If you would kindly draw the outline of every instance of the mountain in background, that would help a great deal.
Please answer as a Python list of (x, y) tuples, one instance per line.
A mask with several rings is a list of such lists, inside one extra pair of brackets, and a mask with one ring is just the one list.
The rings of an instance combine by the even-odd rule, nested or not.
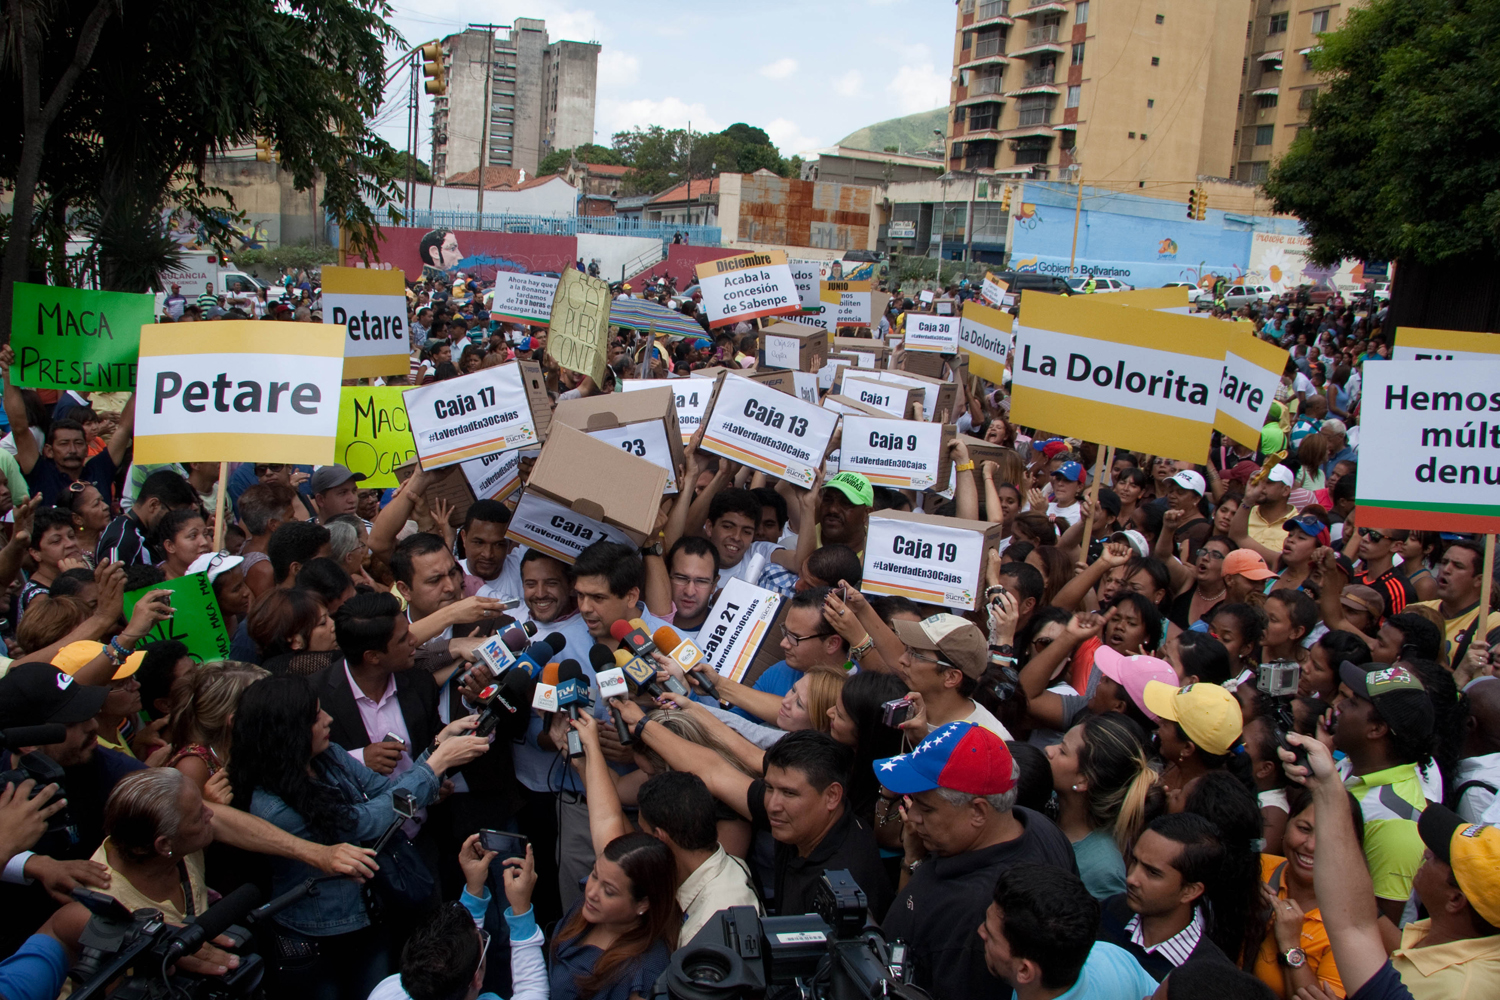
[(838, 141), (837, 145), (873, 151), (885, 151), (887, 147), (896, 146), (899, 152), (905, 154), (919, 154), (929, 150), (936, 151), (944, 145), (933, 133), (934, 129), (945, 130), (948, 108), (942, 107), (928, 112), (923, 112), (881, 122), (859, 129)]

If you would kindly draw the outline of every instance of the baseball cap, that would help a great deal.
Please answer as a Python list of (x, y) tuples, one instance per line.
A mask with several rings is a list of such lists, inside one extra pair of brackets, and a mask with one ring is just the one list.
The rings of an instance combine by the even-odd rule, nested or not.
[(1170, 684), (1152, 680), (1145, 684), (1144, 698), (1148, 708), (1160, 718), (1177, 722), (1189, 740), (1207, 753), (1221, 755), (1229, 752), (1242, 733), (1243, 713), (1236, 697), (1221, 685), (1198, 682), (1178, 688)]
[(1121, 502), (1116, 492), (1108, 487), (1101, 486), (1098, 495), (1098, 504), (1104, 512), (1112, 516), (1118, 516), (1121, 509)]
[(1285, 521), (1284, 526), (1288, 531), (1295, 528), (1315, 539), (1320, 545), (1326, 545), (1330, 543), (1331, 539), (1329, 528), (1315, 516), (1304, 515)]
[(984, 796), (1007, 793), (1016, 786), (1013, 758), (1001, 737), (978, 725), (967, 721), (957, 721), (938, 727), (911, 752), (873, 762), (874, 771), (881, 784), (893, 792), (902, 795), (915, 794), (941, 787), (968, 794)]
[(989, 661), (987, 637), (977, 626), (963, 618), (947, 613), (940, 613), (917, 622), (897, 620), (893, 624), (901, 641), (911, 648), (937, 652), (971, 679), (977, 679), (984, 673)]
[(231, 554), (226, 551), (205, 553), (194, 560), (187, 569), (187, 574), (206, 572), (210, 583), (214, 581), (222, 574), (240, 565), (245, 560), (242, 556)]
[(1435, 713), (1425, 688), (1415, 674), (1400, 664), (1371, 663), (1361, 666), (1346, 660), (1340, 664), (1339, 678), (1357, 696), (1371, 702), (1394, 734), (1403, 737), (1418, 737), (1432, 733), (1435, 723)]
[(851, 503), (857, 506), (873, 507), (874, 498), (873, 489), (868, 479), (863, 475), (855, 472), (843, 471), (825, 481), (824, 488), (838, 489)]
[(1144, 692), (1147, 682), (1154, 681), (1175, 687), (1179, 678), (1170, 663), (1156, 657), (1142, 655), (1126, 656), (1107, 646), (1100, 646), (1095, 652), (1094, 663), (1103, 675), (1123, 687), (1133, 703), (1154, 721), (1160, 721), (1158, 716), (1145, 703)]
[(1069, 450), (1067, 443), (1061, 440), (1053, 440), (1046, 443), (1039, 449), (1049, 460)]
[(101, 710), (110, 690), (106, 687), (76, 684), (72, 676), (47, 663), (29, 662), (13, 666), (0, 680), (0, 726), (81, 723), (93, 717)]
[(1087, 481), (1087, 474), (1081, 463), (1074, 461), (1067, 461), (1051, 474), (1054, 477), (1060, 477), (1069, 481), (1083, 483)]
[(1295, 479), (1293, 473), (1288, 467), (1278, 464), (1272, 468), (1267, 477), (1267, 481), (1278, 483), (1284, 485), (1290, 489), (1295, 486)]
[(1223, 560), (1222, 576), (1242, 575), (1253, 580), (1266, 580), (1277, 576), (1275, 572), (1270, 571), (1263, 557), (1257, 553), (1247, 549), (1241, 548), (1231, 552)]
[(1365, 611), (1378, 617), (1382, 615), (1384, 610), (1384, 600), (1381, 594), (1373, 588), (1365, 585), (1351, 584), (1342, 588), (1340, 601), (1344, 606)]
[(1203, 476), (1193, 470), (1182, 470), (1171, 477), (1170, 481), (1185, 489), (1202, 496), (1206, 493), (1206, 483)]
[(1286, 443), (1286, 434), (1277, 424), (1266, 424), (1261, 430), (1259, 452), (1264, 455), (1270, 455), (1284, 450)]
[(313, 494), (318, 494), (347, 482), (351, 479), (358, 482), (367, 478), (364, 474), (354, 473), (342, 465), (334, 464), (322, 466), (315, 470), (310, 479), (310, 489)]
[[(97, 641), (80, 640), (63, 646), (53, 658), (52, 665), (71, 676), (84, 666), (99, 656), (104, 650), (104, 644)], [(130, 654), (122, 663), (113, 675), (112, 680), (125, 679), (138, 671), (145, 656), (145, 650), (139, 650)]]
[(1133, 529), (1126, 529), (1115, 532), (1108, 537), (1107, 541), (1122, 541), (1131, 546), (1132, 550), (1140, 557), (1146, 557), (1150, 551), (1150, 547), (1142, 533)]
[(1436, 858), (1452, 868), (1455, 880), (1468, 901), (1485, 921), (1493, 925), (1500, 924), (1500, 828), (1483, 823), (1468, 823), (1451, 810), (1440, 804), (1432, 803), (1425, 808), (1418, 820), (1418, 831), (1423, 842)]

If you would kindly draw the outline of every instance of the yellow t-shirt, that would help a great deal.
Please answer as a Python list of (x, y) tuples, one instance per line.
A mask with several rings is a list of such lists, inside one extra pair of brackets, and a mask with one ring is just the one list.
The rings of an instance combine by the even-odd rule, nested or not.
[(1413, 877), (1422, 862), (1425, 846), (1419, 834), (1417, 820), (1427, 804), (1416, 765), (1408, 763), (1348, 779), (1346, 789), (1360, 802), (1365, 825), (1363, 848), (1377, 898), (1404, 901), (1410, 896)]
[[(1472, 607), (1453, 618), (1445, 618), (1445, 639), (1450, 648), (1460, 633), (1473, 625), (1478, 615), (1478, 602)], [(1500, 627), (1500, 612), (1491, 611), (1486, 623), (1485, 634)], [(1429, 601), (1415, 602), (1407, 607), (1423, 607), (1430, 608), (1441, 613), (1441, 599), (1435, 599)]]
[[(107, 837), (90, 860), (104, 865), (109, 870), (110, 888), (99, 891), (114, 898), (131, 911), (143, 908), (152, 908), (161, 910), (167, 923), (184, 924), (187, 916), (172, 900), (155, 900), (145, 895), (129, 882), (126, 876), (109, 866), (107, 850), (111, 842)], [(204, 858), (201, 851), (185, 856), (183, 860), (192, 897), (192, 915), (201, 916), (209, 906), (208, 892), (204, 877)]]

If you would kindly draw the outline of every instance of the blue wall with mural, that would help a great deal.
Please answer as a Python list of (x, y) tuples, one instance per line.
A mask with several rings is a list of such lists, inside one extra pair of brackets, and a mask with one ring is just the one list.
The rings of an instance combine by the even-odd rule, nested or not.
[[(1249, 269), (1252, 232), (1300, 234), (1300, 224), (1293, 220), (1244, 215), (1209, 209), (1203, 221), (1188, 220), (1186, 203), (1085, 187), (1078, 231), (1077, 274), (1115, 277), (1137, 287), (1156, 287), (1176, 281), (1198, 282), (1221, 275), (1235, 282)], [(1058, 182), (1026, 182), (1020, 204), (1013, 206), (1011, 221), (1011, 267), (1015, 270), (1067, 275), (1073, 234), (1077, 188)]]

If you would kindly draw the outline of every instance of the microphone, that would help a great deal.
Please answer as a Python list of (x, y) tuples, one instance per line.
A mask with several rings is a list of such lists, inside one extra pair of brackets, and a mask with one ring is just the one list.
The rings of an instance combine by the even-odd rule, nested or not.
[(541, 679), (534, 690), (532, 702), (532, 707), (538, 710), (546, 712), (554, 712), (558, 711), (557, 692), (557, 686), (559, 678), (559, 664), (555, 662), (549, 662), (541, 672)]
[(555, 646), (549, 641), (552, 636), (535, 641), (516, 656), (513, 666), (523, 668), (533, 680), (542, 674), (544, 665), (548, 663), (552, 657), (561, 651), (566, 642), (560, 635), (553, 633), (561, 641)]
[[(670, 649), (669, 656), (712, 697), (724, 704), (724, 702), (712, 677), (714, 669), (706, 664), (706, 659), (700, 649), (692, 641), (682, 638), (673, 628), (664, 625), (656, 629), (653, 635), (653, 640), (658, 647), (664, 650)], [(706, 670), (693, 672), (692, 668), (701, 663), (705, 664)]]
[[(654, 662), (650, 660), (650, 654), (659, 651), (658, 646), (646, 631), (644, 619), (636, 618), (628, 621), (621, 619), (611, 625), (611, 635), (640, 660), (655, 670)], [(685, 695), (689, 693), (686, 687), (674, 677), (669, 677), (665, 688), (681, 695)]]
[(259, 902), (262, 895), (257, 886), (246, 882), (205, 911), (195, 922), (182, 928), (174, 934), (168, 950), (168, 962), (182, 955), (194, 953), (206, 942), (211, 940), (246, 918)]
[(568, 640), (566, 636), (559, 631), (553, 631), (541, 637), (540, 641), (544, 641), (553, 649), (555, 653), (560, 653), (567, 646)]
[(614, 652), (615, 663), (621, 668), (628, 679), (634, 682), (638, 689), (645, 692), (654, 699), (660, 697), (664, 692), (656, 678), (656, 668), (653, 664), (632, 655), (625, 649)]
[[(614, 654), (603, 643), (597, 643), (590, 649), (589, 657), (598, 681), (601, 699), (607, 702), (611, 697), (629, 697), (629, 686), (622, 668), (615, 666)], [(620, 714), (612, 709), (611, 714), (619, 740), (623, 745), (631, 742), (630, 735)]]
[(512, 652), (519, 653), (527, 646), (530, 637), (535, 636), (538, 629), (536, 623), (532, 621), (528, 621), (523, 624), (506, 629), (500, 638)]
[(484, 705), (474, 732), (480, 736), (491, 736), (502, 722), (508, 722), (524, 715), (524, 708), (531, 701), (534, 683), (528, 674), (521, 670), (513, 670), (506, 673), (502, 679), (485, 687), (480, 693), (479, 699)]
[(0, 748), (9, 749), (32, 746), (43, 746), (62, 743), (67, 739), (67, 728), (60, 724), (42, 724), (40, 725), (10, 727), (0, 733)]
[[(560, 664), (558, 674), (559, 679), (557, 697), (559, 708), (566, 711), (570, 719), (577, 720), (580, 716), (580, 704), (585, 709), (590, 707), (589, 691), (587, 677), (577, 660), (567, 659)], [(576, 730), (570, 728), (567, 735), (568, 752), (570, 757), (578, 757), (583, 755), (581, 740)]]

